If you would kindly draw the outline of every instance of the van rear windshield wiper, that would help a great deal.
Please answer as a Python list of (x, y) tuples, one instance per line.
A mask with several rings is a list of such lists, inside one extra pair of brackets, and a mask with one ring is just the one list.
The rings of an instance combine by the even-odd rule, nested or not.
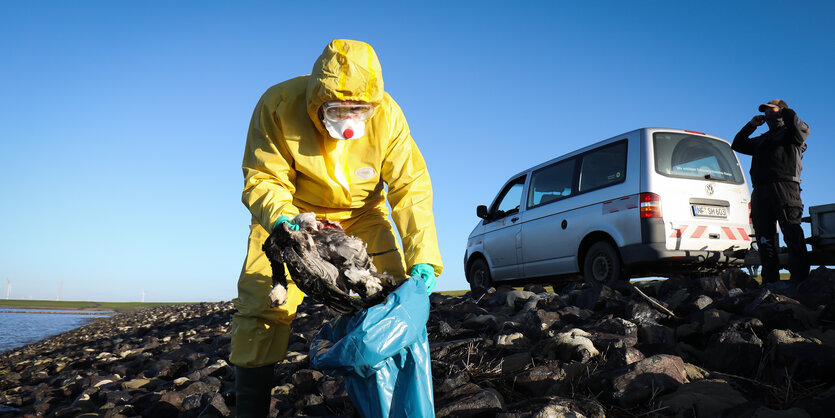
[(728, 182), (729, 180), (725, 178), (713, 177), (709, 174), (705, 174), (703, 179), (718, 181), (724, 182)]

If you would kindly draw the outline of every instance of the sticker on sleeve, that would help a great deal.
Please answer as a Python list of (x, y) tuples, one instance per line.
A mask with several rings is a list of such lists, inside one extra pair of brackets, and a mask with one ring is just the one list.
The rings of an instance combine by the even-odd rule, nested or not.
[(363, 167), (358, 169), (357, 169), (355, 173), (357, 177), (361, 178), (362, 179), (369, 179), (373, 178), (375, 174), (375, 170), (371, 167)]

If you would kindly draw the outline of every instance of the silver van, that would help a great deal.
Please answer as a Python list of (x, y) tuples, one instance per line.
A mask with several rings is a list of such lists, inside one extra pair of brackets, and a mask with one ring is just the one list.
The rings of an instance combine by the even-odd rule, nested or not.
[(741, 265), (751, 242), (750, 193), (737, 157), (726, 140), (699, 132), (673, 129), (643, 128), (610, 138), (543, 163), (512, 176), (502, 188), (490, 206), (477, 206), (477, 216), (482, 219), (469, 235), (464, 263), (466, 276), (475, 295), (497, 283), (505, 281), (544, 282), (582, 277), (589, 283), (613, 283), (635, 277), (701, 274)]

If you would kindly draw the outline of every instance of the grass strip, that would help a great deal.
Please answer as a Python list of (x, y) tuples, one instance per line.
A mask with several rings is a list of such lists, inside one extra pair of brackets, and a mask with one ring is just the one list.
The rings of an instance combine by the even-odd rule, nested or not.
[(0, 307), (13, 308), (40, 309), (45, 308), (56, 309), (79, 310), (113, 310), (118, 311), (146, 307), (169, 305), (192, 304), (198, 302), (105, 302), (83, 301), (60, 301), (38, 300), (26, 300), (0, 299)]

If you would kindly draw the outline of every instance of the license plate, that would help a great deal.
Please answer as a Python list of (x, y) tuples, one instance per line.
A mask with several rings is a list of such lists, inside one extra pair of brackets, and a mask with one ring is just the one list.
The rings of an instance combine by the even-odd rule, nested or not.
[(697, 205), (693, 205), (692, 207), (694, 215), (697, 216), (708, 217), (727, 218), (728, 207), (717, 206)]

